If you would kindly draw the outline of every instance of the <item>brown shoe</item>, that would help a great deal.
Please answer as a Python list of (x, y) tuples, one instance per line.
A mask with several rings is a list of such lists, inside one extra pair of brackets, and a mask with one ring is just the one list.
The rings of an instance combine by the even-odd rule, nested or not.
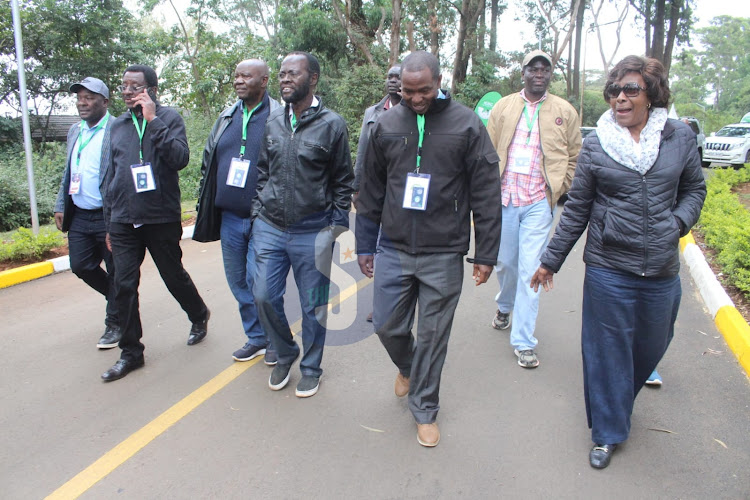
[(394, 391), (397, 397), (402, 397), (408, 394), (410, 385), (409, 378), (405, 377), (399, 372), (396, 378), (394, 386)]
[(440, 432), (437, 423), (433, 423), (429, 424), (417, 424), (417, 438), (420, 445), (427, 447), (435, 447), (439, 443), (440, 437)]

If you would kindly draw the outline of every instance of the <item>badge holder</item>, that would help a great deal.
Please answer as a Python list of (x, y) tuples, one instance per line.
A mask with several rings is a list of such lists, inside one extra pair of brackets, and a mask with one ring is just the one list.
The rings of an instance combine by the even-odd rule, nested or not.
[(410, 172), (407, 176), (403, 202), (402, 207), (406, 209), (425, 211), (426, 209), (431, 174), (422, 174)]
[(152, 168), (150, 163), (146, 163), (140, 164), (131, 165), (131, 170), (136, 192), (141, 193), (155, 190), (156, 188)]
[(229, 171), (227, 176), (226, 183), (229, 186), (236, 187), (241, 189), (245, 187), (250, 167), (250, 161), (240, 158), (232, 158), (230, 165)]

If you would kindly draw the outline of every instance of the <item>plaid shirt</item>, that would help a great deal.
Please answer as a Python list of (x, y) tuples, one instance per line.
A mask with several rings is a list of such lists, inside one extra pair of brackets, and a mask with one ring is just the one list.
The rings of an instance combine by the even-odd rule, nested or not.
[[(540, 201), (546, 198), (546, 183), (542, 170), (543, 157), (539, 132), (539, 116), (535, 119), (530, 131), (527, 122), (526, 113), (522, 113), (517, 125), (516, 130), (508, 150), (507, 166), (502, 177), (502, 206), (507, 206), (511, 203), (515, 206), (527, 206)], [(516, 158), (525, 151), (530, 151), (530, 165), (528, 169), (528, 174), (515, 171)], [(526, 102), (526, 111), (530, 120), (533, 116), (546, 98), (546, 93), (539, 101), (532, 103), (527, 99), (523, 90), (519, 94)]]

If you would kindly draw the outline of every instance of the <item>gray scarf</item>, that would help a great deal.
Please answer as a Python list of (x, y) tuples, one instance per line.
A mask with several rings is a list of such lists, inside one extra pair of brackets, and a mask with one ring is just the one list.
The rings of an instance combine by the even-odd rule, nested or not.
[(643, 175), (652, 167), (658, 157), (661, 134), (668, 117), (667, 108), (653, 108), (650, 112), (647, 124), (640, 133), (640, 156), (633, 146), (633, 140), (628, 128), (618, 125), (613, 112), (609, 110), (598, 119), (596, 132), (605, 153), (618, 163)]

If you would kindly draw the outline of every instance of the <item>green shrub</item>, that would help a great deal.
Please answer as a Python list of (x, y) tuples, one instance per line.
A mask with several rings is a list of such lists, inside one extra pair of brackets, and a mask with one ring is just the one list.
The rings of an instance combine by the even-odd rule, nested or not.
[(730, 282), (745, 293), (750, 295), (750, 212), (740, 203), (738, 195), (731, 192), (732, 187), (741, 183), (750, 182), (750, 169), (746, 167), (735, 171), (731, 169), (717, 171), (707, 182), (707, 196), (699, 222), (700, 230), (704, 235), (706, 244), (717, 251), (717, 261)]
[(10, 241), (3, 241), (0, 245), (0, 261), (7, 260), (40, 259), (44, 253), (56, 247), (62, 246), (65, 242), (63, 234), (53, 228), (42, 228), (36, 237), (31, 230), (20, 226), (10, 237)]

